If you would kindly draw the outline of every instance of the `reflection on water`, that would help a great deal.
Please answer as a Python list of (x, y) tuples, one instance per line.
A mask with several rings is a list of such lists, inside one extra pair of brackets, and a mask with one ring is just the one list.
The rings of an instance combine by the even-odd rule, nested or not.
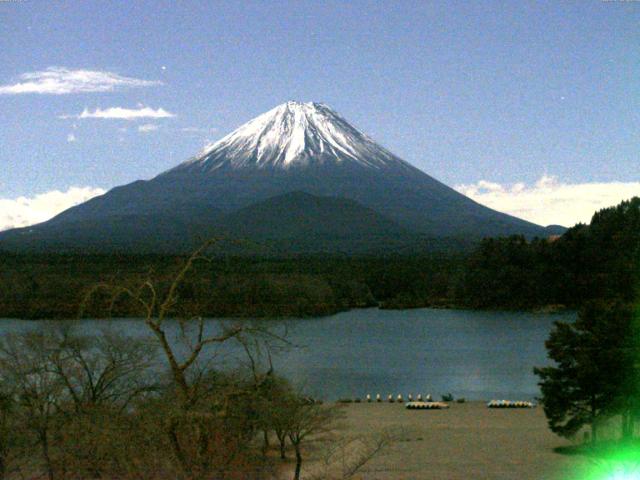
[(532, 371), (533, 366), (547, 364), (544, 342), (555, 320), (572, 320), (574, 315), (543, 315), (526, 313), (420, 309), (401, 311), (384, 311), (372, 309), (347, 312), (319, 320), (306, 320), (290, 325), (292, 337), (310, 347), (288, 352), (281, 368), (293, 379), (307, 382), (309, 389), (316, 393), (322, 393), (329, 398), (380, 393), (384, 396), (389, 393), (430, 393), (435, 397), (448, 392), (471, 399), (532, 397), (538, 394), (537, 380)]
[[(550, 315), (519, 312), (480, 312), (476, 311), (423, 309), (396, 311), (365, 309), (346, 312), (325, 318), (266, 321), (278, 328), (286, 328), (289, 340), (298, 347), (274, 355), (275, 371), (285, 375), (313, 395), (332, 400), (341, 397), (365, 397), (368, 392), (373, 395), (430, 393), (436, 398), (448, 392), (471, 399), (508, 398), (531, 398), (538, 395), (537, 379), (532, 372), (533, 367), (547, 364), (544, 342), (555, 320), (573, 320), (575, 314)], [(86, 320), (81, 323), (84, 331), (98, 331), (105, 323), (133, 335), (147, 333), (146, 328), (140, 320), (126, 319), (107, 322), (103, 320)], [(36, 322), (1, 320), (0, 330), (4, 332), (38, 327)], [(170, 323), (176, 333), (176, 323)]]

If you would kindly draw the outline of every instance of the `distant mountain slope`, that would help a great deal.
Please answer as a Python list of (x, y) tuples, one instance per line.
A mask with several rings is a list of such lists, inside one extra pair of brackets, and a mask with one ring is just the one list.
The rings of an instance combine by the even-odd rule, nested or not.
[[(184, 243), (184, 232), (191, 232), (187, 236), (207, 235), (222, 227), (218, 220), (226, 215), (231, 223), (232, 213), (268, 199), (294, 192), (302, 192), (323, 197), (337, 197), (354, 201), (371, 213), (358, 212), (364, 217), (341, 226), (321, 214), (314, 231), (339, 232), (341, 236), (357, 238), (366, 230), (373, 231), (380, 227), (382, 218), (422, 237), (478, 239), (482, 237), (515, 234), (546, 237), (550, 232), (538, 225), (484, 207), (422, 172), (377, 144), (324, 104), (288, 102), (254, 119), (206, 149), (199, 155), (148, 181), (138, 181), (113, 189), (104, 195), (67, 210), (50, 221), (26, 229), (0, 233), (0, 249), (39, 245), (43, 248), (64, 249), (66, 245), (75, 245), (80, 237), (91, 250), (111, 249), (115, 237), (130, 243), (133, 250), (139, 245), (180, 246)], [(229, 226), (230, 231), (243, 229), (259, 236), (269, 231), (264, 218), (250, 211), (237, 214), (245, 220)], [(136, 229), (136, 218), (155, 218), (162, 228), (156, 231), (142, 227)], [(283, 229), (302, 238), (306, 236), (304, 230), (294, 232), (300, 222), (290, 222)], [(313, 202), (296, 197), (307, 208), (314, 208)], [(296, 203), (289, 198), (288, 205), (300, 213)], [(270, 221), (281, 222), (287, 217), (280, 215)], [(82, 231), (85, 227), (102, 233)], [(129, 219), (125, 228), (123, 218)], [(374, 222), (365, 228), (366, 221)], [(272, 202), (268, 208), (276, 208)]]
[[(421, 242), (418, 236), (372, 210), (348, 199), (316, 196), (302, 192), (291, 192), (259, 202), (224, 216), (218, 211), (202, 212), (200, 217), (186, 222), (178, 215), (129, 214), (105, 217), (99, 221), (85, 220), (58, 222), (49, 225), (44, 233), (38, 228), (15, 229), (5, 235), (3, 246), (11, 250), (86, 252), (114, 251), (123, 252), (175, 252), (191, 250), (206, 238), (216, 236), (230, 240), (224, 247), (239, 253), (258, 253), (262, 254), (335, 252), (340, 253), (364, 253), (376, 251), (390, 251), (394, 248), (408, 248)], [(231, 239), (248, 240), (234, 245)]]
[(549, 225), (545, 227), (545, 230), (548, 236), (559, 235), (561, 235), (568, 230), (568, 228), (560, 225)]
[(265, 200), (239, 210), (222, 219), (222, 225), (235, 235), (255, 238), (282, 239), (305, 236), (331, 236), (336, 238), (399, 235), (410, 235), (409, 231), (374, 211), (348, 199), (333, 197), (321, 197), (302, 192), (291, 192)]
[(12, 251), (57, 252), (82, 252), (91, 253), (114, 252), (154, 253), (172, 253), (192, 250), (197, 243), (198, 239), (202, 240), (215, 233), (214, 222), (220, 218), (219, 214), (211, 214), (209, 222), (204, 219), (198, 222), (188, 222), (179, 216), (146, 214), (126, 214), (95, 218), (79, 219), (67, 222), (56, 222), (49, 224), (45, 228), (37, 227), (27, 227), (6, 232), (0, 239), (0, 249)]
[(363, 253), (373, 251), (390, 251), (394, 248), (402, 248), (420, 241), (418, 236), (389, 219), (349, 199), (317, 196), (302, 192), (293, 192), (270, 198), (239, 210), (222, 219), (220, 226), (229, 236), (255, 240), (275, 251)]

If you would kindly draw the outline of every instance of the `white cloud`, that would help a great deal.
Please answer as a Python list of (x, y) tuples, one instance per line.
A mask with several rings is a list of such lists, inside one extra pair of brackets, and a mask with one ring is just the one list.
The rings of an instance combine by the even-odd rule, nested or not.
[(67, 136), (67, 141), (68, 143), (72, 143), (77, 142), (77, 139), (74, 133), (69, 133)]
[(204, 134), (213, 133), (217, 132), (217, 128), (213, 127), (209, 128), (193, 127), (185, 127), (180, 129), (183, 132), (189, 133)]
[(143, 133), (147, 133), (159, 130), (159, 126), (155, 124), (144, 124), (139, 126), (138, 127), (138, 131)]
[(0, 95), (31, 94), (52, 94), (57, 95), (77, 93), (106, 92), (122, 88), (144, 87), (161, 85), (162, 81), (146, 80), (123, 76), (107, 71), (85, 70), (72, 70), (62, 67), (50, 67), (43, 71), (30, 72), (20, 75), (18, 83), (4, 85), (0, 85)]
[(24, 227), (45, 221), (65, 210), (96, 196), (104, 194), (105, 190), (100, 188), (84, 187), (71, 187), (65, 192), (55, 190), (29, 197), (20, 197), (13, 199), (0, 198), (0, 231), (20, 227)]
[(176, 115), (161, 108), (155, 109), (148, 107), (140, 106), (137, 108), (112, 107), (104, 109), (97, 108), (93, 111), (89, 111), (86, 107), (80, 115), (63, 115), (58, 118), (65, 119), (72, 118), (85, 119), (89, 118), (104, 119), (112, 119), (131, 120), (145, 118), (170, 118)]
[(634, 196), (640, 196), (640, 182), (562, 183), (552, 176), (544, 175), (533, 186), (528, 186), (523, 183), (517, 183), (509, 186), (482, 180), (472, 185), (457, 185), (455, 189), (478, 202), (489, 207), (542, 225), (557, 224), (572, 226), (578, 222), (589, 223), (592, 216), (597, 210), (615, 205)]

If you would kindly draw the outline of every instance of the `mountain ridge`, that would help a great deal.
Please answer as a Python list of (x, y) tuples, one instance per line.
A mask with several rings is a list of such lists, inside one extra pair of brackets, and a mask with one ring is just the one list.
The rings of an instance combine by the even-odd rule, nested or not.
[[(224, 137), (200, 154), (148, 180), (140, 180), (115, 188), (104, 194), (63, 212), (49, 221), (24, 229), (0, 233), (0, 249), (9, 245), (20, 249), (18, 238), (28, 245), (54, 236), (56, 248), (74, 244), (76, 236), (92, 239), (96, 236), (78, 231), (79, 225), (95, 228), (101, 221), (114, 227), (112, 236), (104, 227), (102, 238), (96, 238), (92, 249), (113, 248), (114, 244), (108, 237), (118, 238), (126, 244), (154, 244), (153, 233), (149, 228), (136, 229), (136, 218), (156, 218), (166, 238), (181, 239), (181, 230), (208, 235), (222, 227), (219, 219), (261, 202), (293, 192), (302, 192), (318, 197), (332, 197), (355, 202), (366, 210), (359, 211), (374, 224), (384, 218), (397, 224), (399, 228), (421, 238), (462, 238), (466, 241), (483, 237), (522, 234), (528, 237), (548, 237), (549, 229), (485, 207), (440, 182), (382, 147), (324, 104), (287, 102), (251, 120)], [(259, 216), (253, 216), (254, 233), (261, 229)], [(337, 208), (338, 203), (325, 200), (323, 208)], [(363, 226), (353, 218), (353, 236)], [(301, 224), (294, 236), (304, 233), (305, 226)], [(337, 225), (327, 231), (340, 231)]]

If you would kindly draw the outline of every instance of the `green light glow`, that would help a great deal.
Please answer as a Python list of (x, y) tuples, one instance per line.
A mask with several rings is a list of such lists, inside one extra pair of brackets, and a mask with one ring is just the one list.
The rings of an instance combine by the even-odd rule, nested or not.
[[(640, 308), (640, 302), (636, 301), (633, 308), (631, 329), (632, 335), (636, 335), (635, 342), (631, 342), (627, 348), (631, 347), (633, 355), (628, 359), (634, 363), (629, 376), (626, 395), (627, 405), (630, 409), (632, 422), (629, 437), (625, 440), (606, 440), (591, 446), (585, 445), (577, 447), (575, 452), (588, 457), (588, 475), (571, 476), (571, 480), (640, 480), (640, 440), (636, 423), (640, 422), (640, 369), (640, 336)], [(634, 281), (636, 288), (636, 298), (640, 298), (640, 277), (636, 277)], [(634, 261), (636, 268), (640, 267), (640, 248)]]
[(619, 446), (610, 445), (603, 449), (594, 449), (588, 456), (593, 467), (588, 475), (574, 480), (640, 480), (640, 447), (635, 442), (631, 445), (617, 445)]
[[(624, 468), (613, 472), (605, 478), (608, 480), (640, 480), (640, 475), (637, 471), (633, 471), (629, 472)], [(637, 466), (633, 469), (637, 470)]]

